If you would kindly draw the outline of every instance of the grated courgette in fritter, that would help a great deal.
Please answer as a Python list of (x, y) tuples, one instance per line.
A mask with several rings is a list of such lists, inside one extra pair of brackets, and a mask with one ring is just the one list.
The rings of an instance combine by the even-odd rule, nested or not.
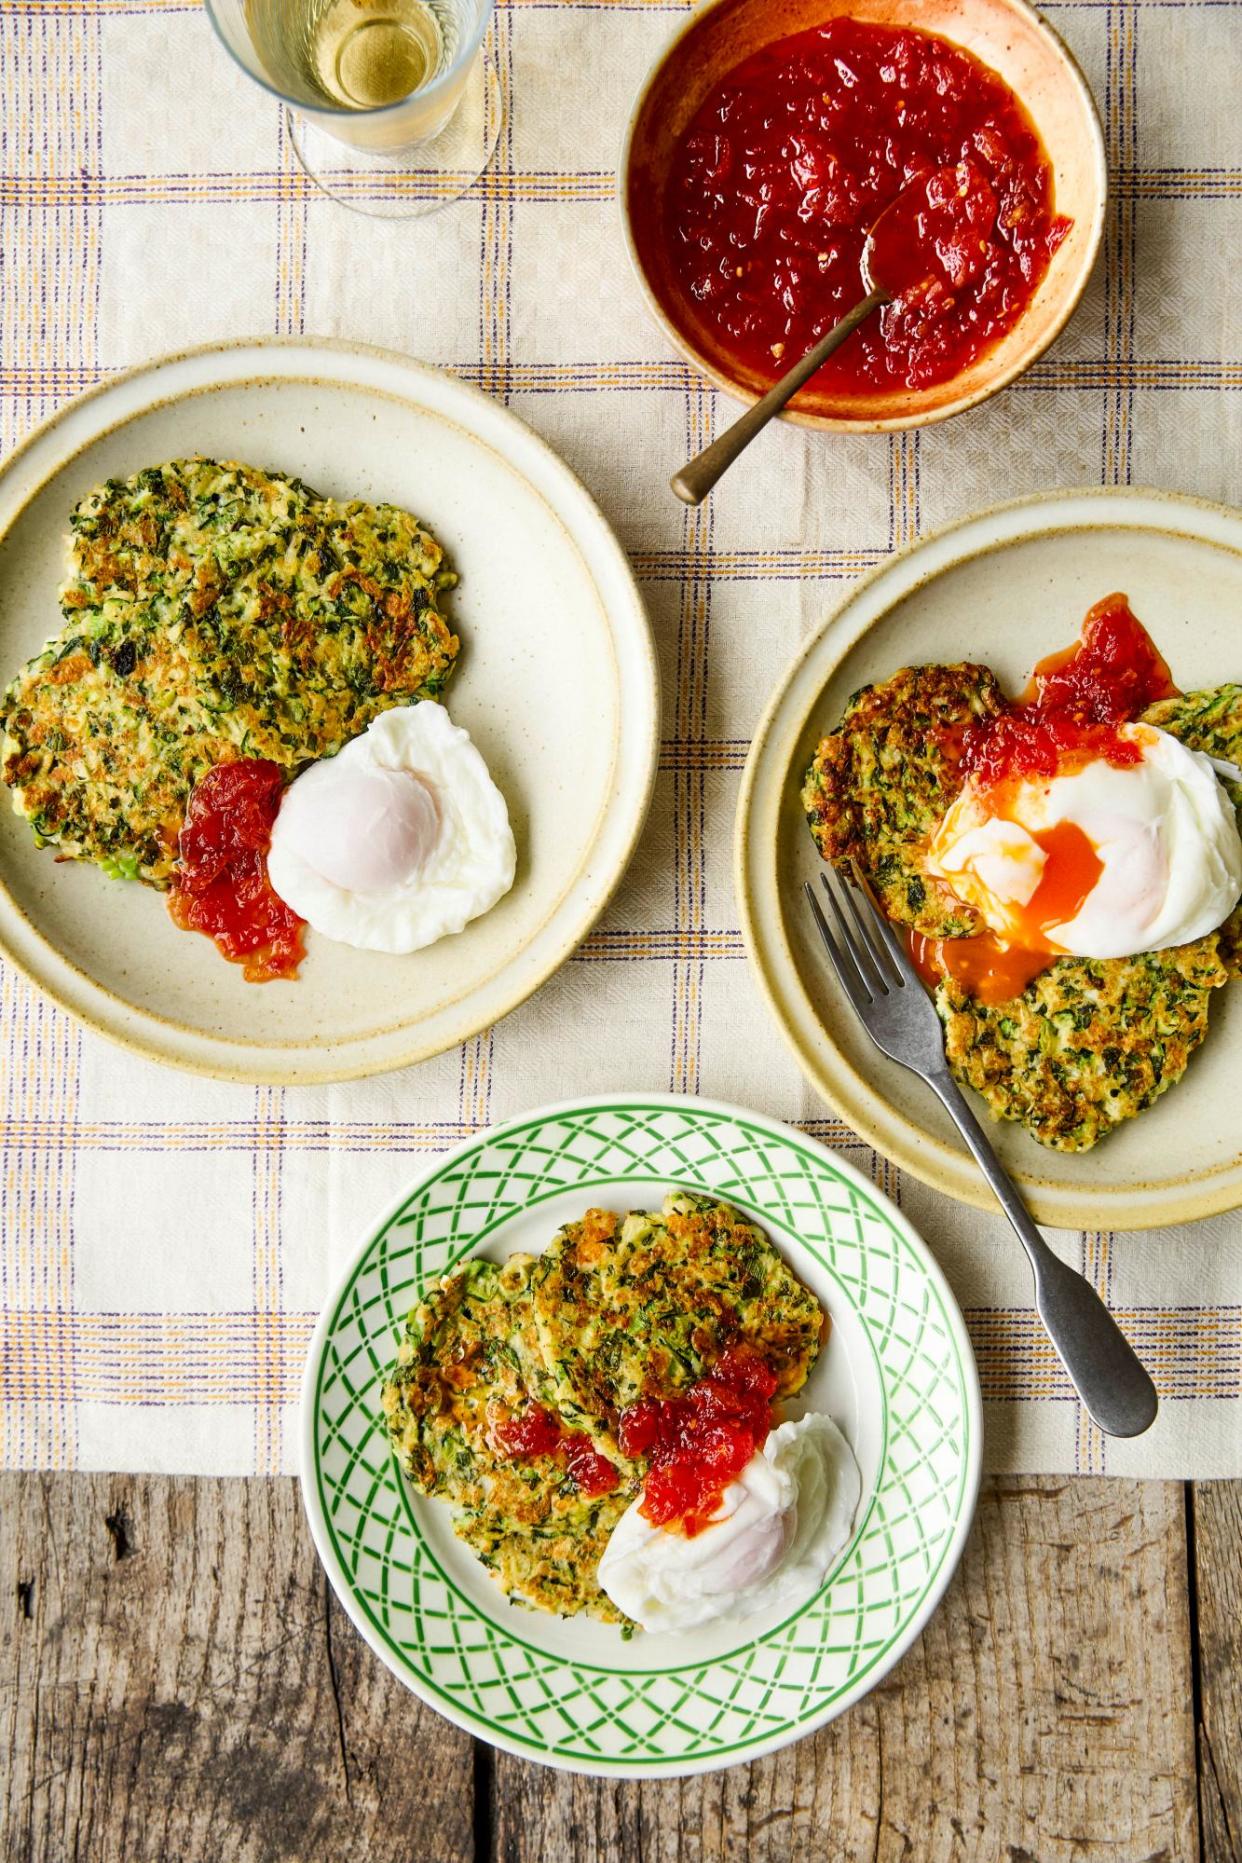
[(959, 769), (964, 731), (1004, 710), (1005, 699), (993, 672), (984, 666), (965, 663), (904, 668), (888, 680), (862, 689), (850, 699), (837, 730), (823, 738), (805, 778), (801, 801), (822, 858), (843, 864), (855, 859), (867, 874), (889, 918), (935, 938), (967, 936), (980, 930), (980, 916), (925, 869), (928, 839), (961, 788)]
[[(617, 1521), (639, 1491), (647, 1464), (623, 1455), (617, 1440), (618, 1415), (639, 1397), (672, 1397), (704, 1375), (728, 1347), (746, 1344), (762, 1354), (779, 1376), (778, 1396), (800, 1390), (817, 1358), (828, 1322), (817, 1300), (794, 1276), (763, 1232), (730, 1206), (708, 1196), (672, 1191), (660, 1212), (619, 1216), (597, 1208), (562, 1228), (543, 1256), (515, 1255), (502, 1265), (471, 1259), (435, 1286), (409, 1314), (397, 1361), (381, 1392), (385, 1423), (406, 1474), (418, 1490), (449, 1502), (456, 1530), (512, 1599), (567, 1616), (583, 1612), (608, 1622), (622, 1619), (597, 1582), (598, 1561)], [(533, 1409), (543, 1409), (614, 1465), (617, 1487), (601, 1497), (581, 1491), (563, 1456), (540, 1453), (515, 1458), (497, 1434)]]
[[(1234, 683), (1219, 688), (1196, 691), (1157, 703), (1144, 714), (1144, 721), (1165, 730), (1191, 748), (1242, 767), (1242, 685)], [(1231, 978), (1242, 978), (1242, 902), (1219, 929), (1220, 955)], [(1242, 829), (1242, 784), (1226, 781), (1224, 785), (1234, 804)]]
[(983, 1004), (950, 978), (940, 982), (935, 1000), (945, 1026), (945, 1051), (956, 1076), (981, 1094), (995, 1117), (1020, 1123), (1043, 1145), (1068, 1153), (1089, 1149), (1124, 1121), (1140, 1114), (1181, 1078), (1192, 1054), (1206, 1036), (1211, 993), (1228, 981), (1215, 932), (1187, 946), (1121, 959), (1060, 958), (1038, 975), (1017, 998), (994, 1006)]
[(95, 861), (112, 874), (168, 885), (190, 788), (213, 764), (241, 757), (270, 758), (291, 774), (338, 749), (391, 706), (440, 695), (460, 646), (439, 609), (440, 595), (455, 582), (438, 544), (413, 516), (392, 506), (320, 499), (298, 480), (233, 463), (191, 458), (148, 469), (90, 492), (73, 512), (68, 574), (59, 595), (64, 626), (8, 687), (3, 703), (3, 771), (17, 810), (58, 854)]
[[(1020, 1123), (1039, 1143), (1063, 1151), (1083, 1151), (1154, 1103), (1182, 1074), (1207, 1031), (1211, 992), (1242, 973), (1242, 912), (1240, 905), (1219, 930), (1188, 946), (1121, 959), (1057, 958), (1012, 1001), (988, 1006), (951, 978), (935, 991), (950, 1063), (957, 1078), (979, 1092), (995, 1117)], [(870, 879), (889, 919), (938, 939), (966, 937), (983, 929), (978, 913), (925, 871), (924, 856), (930, 837), (961, 789), (960, 754), (964, 730), (1004, 709), (1004, 696), (989, 668), (967, 663), (906, 668), (852, 698), (837, 730), (823, 739), (803, 786), (802, 803), (821, 857), (842, 864), (855, 860)], [(1161, 701), (1143, 716), (1194, 749), (1235, 762), (1242, 760), (1242, 686), (1234, 684)], [(1242, 811), (1242, 785), (1234, 785), (1230, 796)]]

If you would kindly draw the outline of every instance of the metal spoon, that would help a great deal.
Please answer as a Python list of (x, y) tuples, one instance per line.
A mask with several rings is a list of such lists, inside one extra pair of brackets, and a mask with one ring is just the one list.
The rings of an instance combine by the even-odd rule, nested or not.
[(927, 178), (924, 174), (910, 179), (868, 229), (860, 260), (861, 281), (866, 295), (846, 315), (779, 379), (775, 385), (724, 432), (669, 480), (673, 491), (686, 505), (699, 505), (721, 477), (753, 439), (857, 327), (876, 310), (896, 294), (877, 281), (872, 270), (875, 236), (882, 222), (912, 187)]
[(802, 357), (750, 408), (679, 471), (667, 482), (686, 505), (700, 505), (713, 486), (762, 430), (829, 357), (881, 304), (890, 304), (897, 295), (874, 276), (875, 236), (896, 205), (917, 185), (928, 180), (924, 172), (912, 176), (870, 225), (858, 264), (865, 296)]

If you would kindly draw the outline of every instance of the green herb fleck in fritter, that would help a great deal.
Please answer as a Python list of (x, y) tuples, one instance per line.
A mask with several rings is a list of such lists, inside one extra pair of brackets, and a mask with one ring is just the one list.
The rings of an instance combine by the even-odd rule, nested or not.
[(941, 982), (935, 999), (946, 1030), (946, 1052), (956, 1077), (983, 1095), (995, 1117), (1021, 1123), (1042, 1145), (1068, 1152), (1088, 1150), (1122, 1122), (1144, 1111), (1183, 1075), (1191, 1055), (1207, 1034), (1210, 994), (1228, 980), (1215, 933), (1183, 947), (1121, 959), (1060, 958), (1033, 980), (1019, 998), (994, 1006), (984, 1005), (951, 979)]
[(37, 838), (66, 856), (94, 860), (112, 874), (168, 885), (190, 788), (213, 764), (239, 757), (269, 758), (292, 774), (314, 759), (334, 754), (385, 708), (441, 694), (460, 645), (439, 610), (439, 595), (457, 580), (444, 566), (440, 547), (412, 516), (391, 506), (321, 500), (299, 481), (234, 463), (190, 458), (105, 483), (73, 511), (68, 574), (59, 595), (64, 627), (10, 684), (4, 699), (3, 774)]
[(559, 1413), (567, 1428), (584, 1429), (598, 1437), (609, 1432), (608, 1406), (598, 1400), (597, 1382), (591, 1371), (600, 1348), (622, 1219), (610, 1211), (592, 1207), (582, 1219), (563, 1225), (532, 1271), (529, 1332), (526, 1343), (539, 1400)]
[(966, 663), (905, 668), (881, 684), (865, 687), (849, 701), (837, 731), (823, 738), (806, 776), (801, 800), (822, 858), (843, 864), (853, 860), (866, 872), (889, 918), (935, 938), (967, 936), (980, 930), (980, 916), (925, 870), (926, 842), (961, 788), (959, 767), (966, 728), (998, 714), (1006, 703), (994, 674), (984, 666)]

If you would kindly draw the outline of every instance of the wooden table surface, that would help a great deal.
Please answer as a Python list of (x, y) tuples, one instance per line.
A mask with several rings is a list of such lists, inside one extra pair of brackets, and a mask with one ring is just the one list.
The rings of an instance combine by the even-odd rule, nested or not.
[(0, 1475), (0, 1545), (6, 1577), (2, 1683), (5, 1780), (0, 1849), (4, 1863), (241, 1863), (355, 1863), (584, 1863), (595, 1858), (654, 1863), (825, 1859), (825, 1863), (1089, 1863), (1242, 1863), (1242, 1485), (1057, 1478), (987, 1479), (964, 1561), (929, 1628), (879, 1689), (817, 1736), (772, 1758), (681, 1783), (600, 1784), (555, 1773), (478, 1746), (405, 1692), (363, 1645), (330, 1595), (312, 1547), (294, 1481)]

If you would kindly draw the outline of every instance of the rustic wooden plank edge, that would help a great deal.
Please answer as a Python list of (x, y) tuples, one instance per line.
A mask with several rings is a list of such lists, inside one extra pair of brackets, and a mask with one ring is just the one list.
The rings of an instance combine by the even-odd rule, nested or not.
[[(1117, 1863), (1235, 1863), (1239, 1766), (1237, 1661), (1242, 1488), (1048, 1478), (988, 1481), (962, 1570), (925, 1634), (876, 1693), (818, 1736), (767, 1760), (696, 1780), (641, 1785), (586, 1781), (490, 1753), (417, 1704), (370, 1654), (336, 1604), (314, 1559), (294, 1482), (0, 1476), (0, 1542), (7, 1602), (0, 1659), (0, 1749), (5, 1761), (0, 1850), (7, 1863), (113, 1862), (312, 1863), (320, 1857), (381, 1863), (572, 1863), (599, 1858), (667, 1863), (831, 1857), (846, 1863)], [(1192, 1600), (1204, 1645), (1197, 1683), (1190, 1645)]]
[(1202, 1857), (1205, 1863), (1242, 1863), (1242, 1482), (1187, 1483), (1186, 1499), (1194, 1676), (1193, 1697), (1197, 1736)]
[(473, 1863), (475, 1848), (470, 1739), (416, 1701), (371, 1655), (331, 1596), (309, 1539), (295, 1482), (5, 1475), (0, 1478), (0, 1550), (7, 1606), (0, 1649), (0, 1745), (5, 1771), (0, 1817), (0, 1854), (7, 1863), (146, 1863), (311, 1863), (319, 1857), (380, 1863)]
[(1010, 1478), (985, 1481), (974, 1533), (944, 1604), (905, 1659), (871, 1696), (811, 1740), (749, 1766), (681, 1782), (601, 1784), (559, 1775), (498, 1755), (492, 1790), (496, 1863), (588, 1863), (597, 1857), (642, 1858), (643, 1863), (702, 1863), (719, 1857), (765, 1863), (820, 1856), (844, 1863), (1123, 1863), (1196, 1863), (1199, 1846), (1183, 1485), (1072, 1478)]

